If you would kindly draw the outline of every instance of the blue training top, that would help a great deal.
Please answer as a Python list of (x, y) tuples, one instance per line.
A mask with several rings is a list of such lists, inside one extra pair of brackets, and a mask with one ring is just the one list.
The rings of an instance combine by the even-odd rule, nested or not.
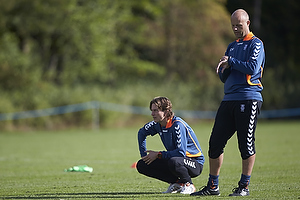
[(179, 117), (174, 116), (173, 118), (168, 121), (166, 127), (162, 127), (159, 123), (152, 121), (144, 125), (138, 132), (138, 139), (139, 149), (141, 157), (148, 155), (145, 151), (147, 150), (146, 145), (146, 137), (150, 135), (153, 136), (159, 133), (161, 140), (167, 151), (161, 151), (162, 155), (162, 159), (168, 159), (172, 157), (191, 157), (196, 159), (199, 163), (203, 165), (205, 160), (199, 143), (197, 138), (194, 132), (190, 126), (183, 120)]
[(224, 82), (224, 96), (223, 101), (250, 100), (256, 100), (263, 101), (262, 97), (261, 92), (263, 88), (261, 81), (263, 71), (265, 62), (265, 56), (264, 47), (262, 41), (256, 37), (251, 31), (243, 40), (237, 40), (229, 44), (227, 49), (225, 53), (226, 56), (229, 56), (228, 63), (231, 68), (225, 69), (223, 73), (219, 72), (219, 76), (222, 82)]

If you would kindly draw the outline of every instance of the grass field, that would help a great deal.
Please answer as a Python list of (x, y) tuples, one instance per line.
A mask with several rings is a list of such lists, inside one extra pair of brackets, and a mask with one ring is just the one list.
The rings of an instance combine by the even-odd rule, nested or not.
[[(130, 167), (139, 157), (136, 135), (139, 127), (123, 129), (119, 128), (111, 129), (100, 129), (99, 131), (81, 130), (52, 132), (14, 132), (0, 133), (0, 199), (127, 199), (198, 199), (200, 198), (177, 194), (160, 194), (167, 189), (168, 184), (138, 174), (136, 170)], [(256, 136), (257, 157), (251, 180), (249, 197), (240, 197), (246, 199), (300, 199), (300, 163), (299, 159), (300, 125), (299, 121), (288, 122), (268, 121), (261, 121), (258, 125)], [(200, 199), (229, 199), (228, 195), (237, 184), (240, 177), (241, 167), (241, 162), (237, 148), (236, 138), (234, 136), (229, 142), (225, 150), (225, 156), (220, 178), (221, 197), (205, 197)], [(203, 174), (193, 180), (197, 189), (206, 184), (208, 175), (208, 162), (207, 153), (209, 136), (213, 122), (203, 122), (192, 126), (196, 132), (206, 158)], [(63, 172), (66, 168), (84, 164), (91, 166), (95, 170), (91, 173), (85, 172)], [(148, 149), (157, 150), (163, 149), (158, 136), (148, 137)]]

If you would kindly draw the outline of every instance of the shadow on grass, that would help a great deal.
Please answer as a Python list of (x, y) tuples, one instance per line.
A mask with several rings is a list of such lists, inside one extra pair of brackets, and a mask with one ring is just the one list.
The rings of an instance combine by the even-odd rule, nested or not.
[(63, 199), (65, 198), (70, 199), (74, 198), (78, 199), (93, 198), (97, 198), (102, 199), (100, 198), (106, 199), (110, 198), (123, 199), (137, 197), (141, 197), (145, 195), (148, 195), (153, 197), (156, 196), (160, 196), (166, 198), (167, 196), (161, 193), (155, 192), (105, 192), (99, 193), (49, 193), (33, 194), (26, 196), (0, 196), (0, 199)]

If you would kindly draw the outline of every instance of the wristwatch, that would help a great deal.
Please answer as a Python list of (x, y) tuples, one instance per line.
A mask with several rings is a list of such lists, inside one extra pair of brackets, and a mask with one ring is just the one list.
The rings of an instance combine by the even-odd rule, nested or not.
[(160, 151), (157, 156), (159, 160), (160, 159), (162, 158), (162, 153)]

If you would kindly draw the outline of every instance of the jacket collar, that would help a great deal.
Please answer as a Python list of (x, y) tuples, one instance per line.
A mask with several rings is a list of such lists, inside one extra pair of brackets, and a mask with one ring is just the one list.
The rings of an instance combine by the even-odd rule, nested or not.
[[(247, 41), (251, 40), (254, 36), (255, 35), (251, 32), (249, 33), (244, 37), (242, 41)], [(235, 41), (238, 42), (242, 40), (238, 39)]]

